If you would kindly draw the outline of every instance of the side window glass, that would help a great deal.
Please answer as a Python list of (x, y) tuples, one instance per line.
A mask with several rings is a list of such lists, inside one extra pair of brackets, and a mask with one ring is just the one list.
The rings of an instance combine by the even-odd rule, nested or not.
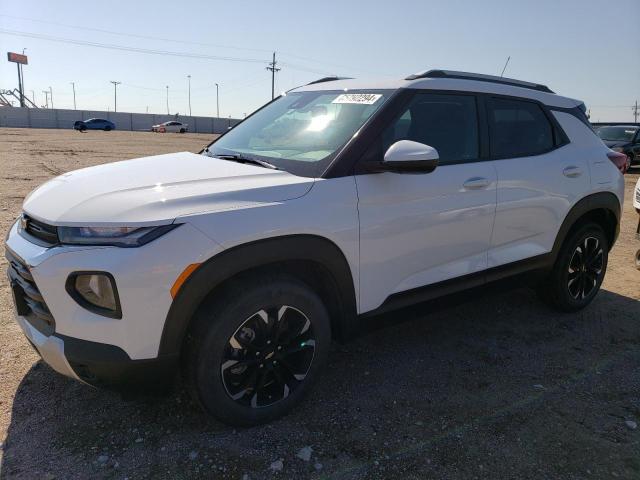
[(472, 95), (438, 94), (417, 94), (413, 99), (408, 107), (396, 121), (387, 128), (382, 137), (383, 152), (397, 141), (405, 139), (418, 142), (432, 146), (439, 152), (440, 164), (444, 164), (477, 159), (479, 155), (479, 143), (476, 98)]
[(490, 100), (489, 113), (489, 122), (491, 153), (493, 157), (504, 158), (530, 156), (541, 154), (551, 150), (554, 146), (553, 128), (540, 106), (531, 102), (515, 100), (494, 98)]

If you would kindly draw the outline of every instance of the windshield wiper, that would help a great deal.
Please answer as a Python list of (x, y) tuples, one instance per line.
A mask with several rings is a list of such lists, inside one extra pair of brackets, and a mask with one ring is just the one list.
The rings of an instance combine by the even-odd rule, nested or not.
[(280, 170), (276, 166), (268, 162), (262, 160), (251, 158), (245, 157), (241, 155), (237, 154), (212, 154), (213, 157), (218, 158), (225, 160), (235, 161), (241, 163), (246, 163), (253, 164), (267, 168), (276, 170)]

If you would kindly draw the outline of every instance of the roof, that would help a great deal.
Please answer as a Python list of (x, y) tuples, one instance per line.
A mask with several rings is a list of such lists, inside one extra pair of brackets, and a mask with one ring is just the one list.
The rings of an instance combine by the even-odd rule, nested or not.
[(552, 92), (544, 85), (512, 79), (465, 72), (457, 72), (445, 70), (430, 70), (400, 79), (347, 79), (327, 80), (316, 82), (293, 89), (293, 91), (350, 90), (386, 90), (409, 89), (446, 90), (495, 94), (522, 97), (536, 100), (550, 106), (565, 108), (573, 108), (583, 103), (582, 101), (558, 95)]

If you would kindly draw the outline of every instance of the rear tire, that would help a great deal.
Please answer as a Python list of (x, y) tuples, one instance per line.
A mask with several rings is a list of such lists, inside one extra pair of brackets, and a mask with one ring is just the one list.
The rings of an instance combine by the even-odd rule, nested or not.
[(267, 422), (285, 414), (297, 404), (310, 389), (327, 360), (331, 339), (329, 315), (319, 296), (306, 284), (288, 275), (249, 277), (241, 281), (234, 281), (211, 301), (206, 302), (199, 310), (188, 335), (183, 363), (185, 380), (192, 396), (209, 414), (230, 425), (249, 426)]
[(602, 228), (598, 224), (590, 223), (579, 228), (565, 240), (561, 248), (551, 273), (544, 279), (539, 287), (538, 292), (541, 298), (554, 307), (565, 312), (574, 312), (587, 306), (598, 293), (606, 272), (608, 257), (609, 246), (607, 238)]

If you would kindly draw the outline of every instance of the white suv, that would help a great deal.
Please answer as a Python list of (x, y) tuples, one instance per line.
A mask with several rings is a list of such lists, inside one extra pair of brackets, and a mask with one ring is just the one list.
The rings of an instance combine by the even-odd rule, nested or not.
[(247, 425), (266, 421), (287, 412), (309, 389), (326, 360), (332, 338), (349, 338), (370, 315), (516, 274), (531, 273), (543, 297), (565, 312), (580, 309), (593, 300), (605, 275), (608, 253), (617, 236), (623, 193), (623, 178), (610, 159), (615, 156), (590, 129), (582, 102), (557, 95), (542, 85), (497, 77), (433, 69), (398, 81), (373, 82), (329, 77), (285, 93), (250, 116), (198, 154), (184, 152), (108, 164), (64, 174), (44, 184), (25, 199), (23, 214), (8, 233), (6, 248), (19, 325), (45, 361), (59, 372), (95, 386), (122, 387), (162, 386), (181, 375), (198, 402), (210, 413), (226, 423)]

